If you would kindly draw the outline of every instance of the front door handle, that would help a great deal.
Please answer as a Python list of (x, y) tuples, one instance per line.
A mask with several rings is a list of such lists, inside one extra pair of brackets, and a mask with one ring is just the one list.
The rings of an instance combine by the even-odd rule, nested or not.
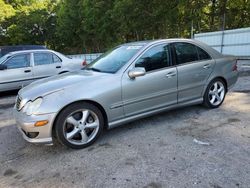
[(28, 73), (32, 71), (30, 70), (24, 70), (24, 73)]
[(60, 66), (56, 66), (57, 69), (62, 67)]
[(176, 76), (176, 72), (168, 72), (170, 73), (166, 74), (166, 77), (169, 78)]
[(203, 66), (204, 69), (208, 69), (212, 66), (209, 64), (207, 64)]

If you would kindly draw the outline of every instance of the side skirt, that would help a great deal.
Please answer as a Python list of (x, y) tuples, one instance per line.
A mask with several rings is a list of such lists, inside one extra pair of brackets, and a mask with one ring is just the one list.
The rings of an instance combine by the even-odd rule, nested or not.
[(199, 104), (201, 104), (203, 102), (203, 98), (199, 98), (191, 101), (185, 102), (178, 104), (173, 105), (166, 107), (157, 109), (147, 112), (146, 112), (139, 114), (123, 118), (123, 119), (118, 120), (111, 122), (109, 122), (108, 127), (108, 129), (114, 128), (126, 123), (142, 118), (146, 117), (162, 112), (174, 109), (183, 107), (188, 106)]

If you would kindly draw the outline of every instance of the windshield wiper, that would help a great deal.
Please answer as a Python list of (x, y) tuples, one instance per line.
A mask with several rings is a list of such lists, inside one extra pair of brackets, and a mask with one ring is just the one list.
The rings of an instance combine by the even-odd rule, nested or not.
[(97, 72), (103, 72), (99, 69), (95, 68), (91, 67), (92, 68), (86, 68), (86, 70), (91, 70)]

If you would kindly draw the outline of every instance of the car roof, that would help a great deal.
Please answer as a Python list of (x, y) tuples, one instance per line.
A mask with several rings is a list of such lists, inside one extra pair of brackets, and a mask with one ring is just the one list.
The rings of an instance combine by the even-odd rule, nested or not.
[(10, 48), (23, 47), (41, 47), (38, 49), (47, 49), (45, 45), (8, 45), (4, 46), (0, 46), (1, 50), (3, 48)]
[(124, 45), (144, 45), (156, 43), (161, 42), (198, 42), (198, 41), (193, 39), (179, 38), (171, 38), (167, 39), (161, 39), (151, 40), (139, 41), (131, 42), (123, 44)]
[(149, 46), (160, 43), (164, 42), (168, 43), (179, 42), (186, 42), (191, 43), (200, 47), (206, 51), (214, 58), (219, 58), (223, 56), (223, 55), (211, 47), (204, 43), (200, 41), (192, 39), (178, 38), (171, 38), (169, 39), (160, 39), (154, 40), (140, 41), (132, 42), (124, 44), (122, 45), (140, 45), (146, 48)]
[(8, 54), (12, 55), (15, 54), (23, 53), (38, 52), (54, 52), (56, 51), (45, 49), (36, 49), (34, 50), (24, 50), (9, 52)]
[(147, 40), (149, 41), (139, 41), (131, 42), (123, 44), (121, 45), (123, 46), (144, 46), (152, 42), (152, 40)]
[(183, 41), (181, 42), (188, 41), (194, 41), (193, 39), (177, 38), (172, 38), (168, 39), (160, 39), (152, 40), (138, 41), (126, 43), (123, 45), (144, 45), (152, 43), (163, 42), (179, 42)]

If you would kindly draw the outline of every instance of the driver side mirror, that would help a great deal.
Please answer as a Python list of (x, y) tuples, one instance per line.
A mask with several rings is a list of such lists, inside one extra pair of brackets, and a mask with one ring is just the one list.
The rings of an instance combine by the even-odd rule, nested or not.
[(137, 77), (143, 76), (147, 73), (146, 72), (145, 68), (141, 67), (138, 67), (134, 68), (128, 72), (128, 76), (132, 79), (136, 78)]
[(0, 70), (4, 70), (7, 69), (7, 66), (2, 64), (0, 64)]

